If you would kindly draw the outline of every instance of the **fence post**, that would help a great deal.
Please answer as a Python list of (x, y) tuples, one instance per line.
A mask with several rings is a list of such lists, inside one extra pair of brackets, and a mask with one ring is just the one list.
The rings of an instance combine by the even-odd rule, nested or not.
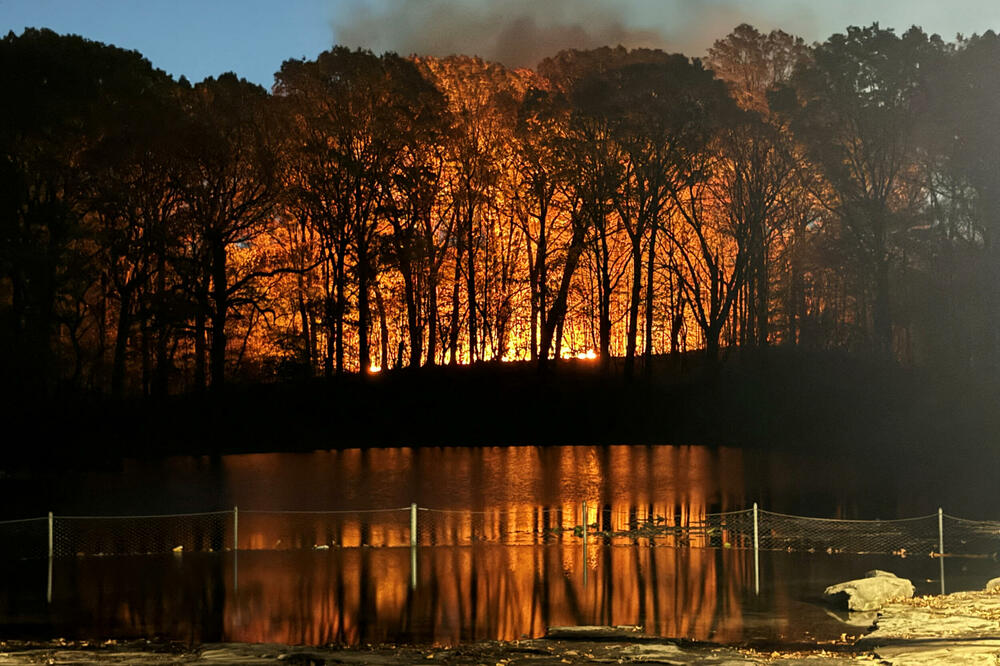
[(943, 511), (941, 507), (939, 507), (938, 512), (939, 536), (939, 554), (940, 566), (941, 588), (941, 594), (945, 595), (945, 575), (944, 552), (943, 523)]
[(417, 513), (418, 509), (417, 505), (414, 501), (410, 507), (410, 543), (411, 565), (411, 589), (416, 589), (417, 585), (418, 572), (417, 567)]
[(583, 559), (582, 563), (583, 579), (583, 584), (586, 588), (588, 580), (588, 571), (587, 567), (588, 557), (588, 506), (585, 500), (582, 504), (582, 519)]
[(238, 506), (234, 506), (233, 513), (234, 514), (233, 521), (234, 532), (233, 541), (233, 550), (234, 560), (233, 564), (234, 578), (234, 592), (238, 592)]
[(54, 554), (54, 519), (52, 511), (48, 512), (48, 561), (47, 584), (47, 603), (51, 603), (52, 597), (53, 558)]
[(755, 594), (759, 595), (759, 531), (758, 508), (758, 504), (755, 502), (753, 506), (753, 527), (754, 549), (754, 572)]

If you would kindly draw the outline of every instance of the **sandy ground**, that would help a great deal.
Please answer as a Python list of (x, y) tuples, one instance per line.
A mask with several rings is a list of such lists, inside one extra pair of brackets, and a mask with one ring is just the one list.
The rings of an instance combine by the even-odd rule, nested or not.
[(0, 664), (126, 664), (138, 666), (190, 664), (467, 664), (537, 665), (587, 663), (639, 663), (728, 665), (747, 664), (820, 665), (824, 664), (871, 663), (902, 666), (940, 664), (1000, 664), (1000, 593), (965, 592), (942, 596), (924, 597), (891, 603), (876, 616), (876, 629), (858, 639), (826, 645), (776, 647), (772, 650), (671, 641), (629, 632), (572, 631), (552, 633), (552, 637), (512, 642), (486, 641), (450, 647), (378, 646), (312, 648), (282, 645), (208, 644), (192, 648), (172, 644), (147, 642), (68, 643), (59, 641), (42, 644), (19, 642), (0, 642)]

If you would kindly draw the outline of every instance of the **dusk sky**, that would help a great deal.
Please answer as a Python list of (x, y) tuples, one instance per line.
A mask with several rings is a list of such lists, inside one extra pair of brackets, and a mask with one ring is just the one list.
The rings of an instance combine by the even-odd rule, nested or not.
[(275, 72), (286, 58), (312, 58), (335, 43), (381, 51), (443, 55), (454, 53), (475, 54), (513, 66), (533, 66), (543, 57), (569, 47), (585, 48), (620, 43), (630, 47), (650, 46), (697, 56), (743, 21), (764, 31), (779, 27), (813, 43), (849, 26), (875, 23), (901, 31), (913, 24), (949, 39), (1000, 27), (1000, 3), (995, 0), (959, 0), (950, 3), (915, 0), (840, 0), (828, 3), (811, 0), (630, 0), (615, 3), (595, 0), (343, 0), (169, 0), (0, 0), (0, 31), (20, 33), (26, 26), (49, 28), (140, 51), (156, 66), (175, 76), (184, 75), (193, 82), (230, 70), (269, 88)]

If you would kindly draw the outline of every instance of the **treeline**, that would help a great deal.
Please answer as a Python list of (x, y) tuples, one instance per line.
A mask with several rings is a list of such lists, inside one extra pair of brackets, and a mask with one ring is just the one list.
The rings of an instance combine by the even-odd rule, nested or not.
[(115, 394), (164, 394), (245, 381), (486, 360), (622, 357), (627, 376), (648, 365), (652, 356), (702, 349), (713, 359), (726, 347), (780, 345), (865, 352), (905, 362), (988, 372), (1000, 361), (1000, 41), (993, 32), (949, 43), (914, 28), (902, 35), (876, 26), (850, 29), (812, 47), (779, 30), (765, 35), (744, 24), (716, 43), (704, 61), (654, 50), (613, 48), (560, 52), (529, 72), (463, 56), (435, 59), (334, 48), (309, 61), (285, 61), (270, 93), (229, 73), (195, 84), (173, 80), (137, 53), (33, 28), (0, 41), (0, 86), (4, 91), (0, 152), (0, 360), (8, 385), (43, 391), (66, 387)]

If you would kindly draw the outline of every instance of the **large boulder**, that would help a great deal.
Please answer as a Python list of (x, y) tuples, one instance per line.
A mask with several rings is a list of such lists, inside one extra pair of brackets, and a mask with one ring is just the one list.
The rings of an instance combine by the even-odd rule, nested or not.
[(913, 585), (909, 580), (898, 578), (892, 573), (878, 570), (874, 570), (867, 573), (865, 578), (848, 581), (828, 587), (824, 592), (824, 598), (833, 603), (852, 611), (871, 611), (879, 609), (888, 602), (895, 599), (913, 597), (915, 589)]

